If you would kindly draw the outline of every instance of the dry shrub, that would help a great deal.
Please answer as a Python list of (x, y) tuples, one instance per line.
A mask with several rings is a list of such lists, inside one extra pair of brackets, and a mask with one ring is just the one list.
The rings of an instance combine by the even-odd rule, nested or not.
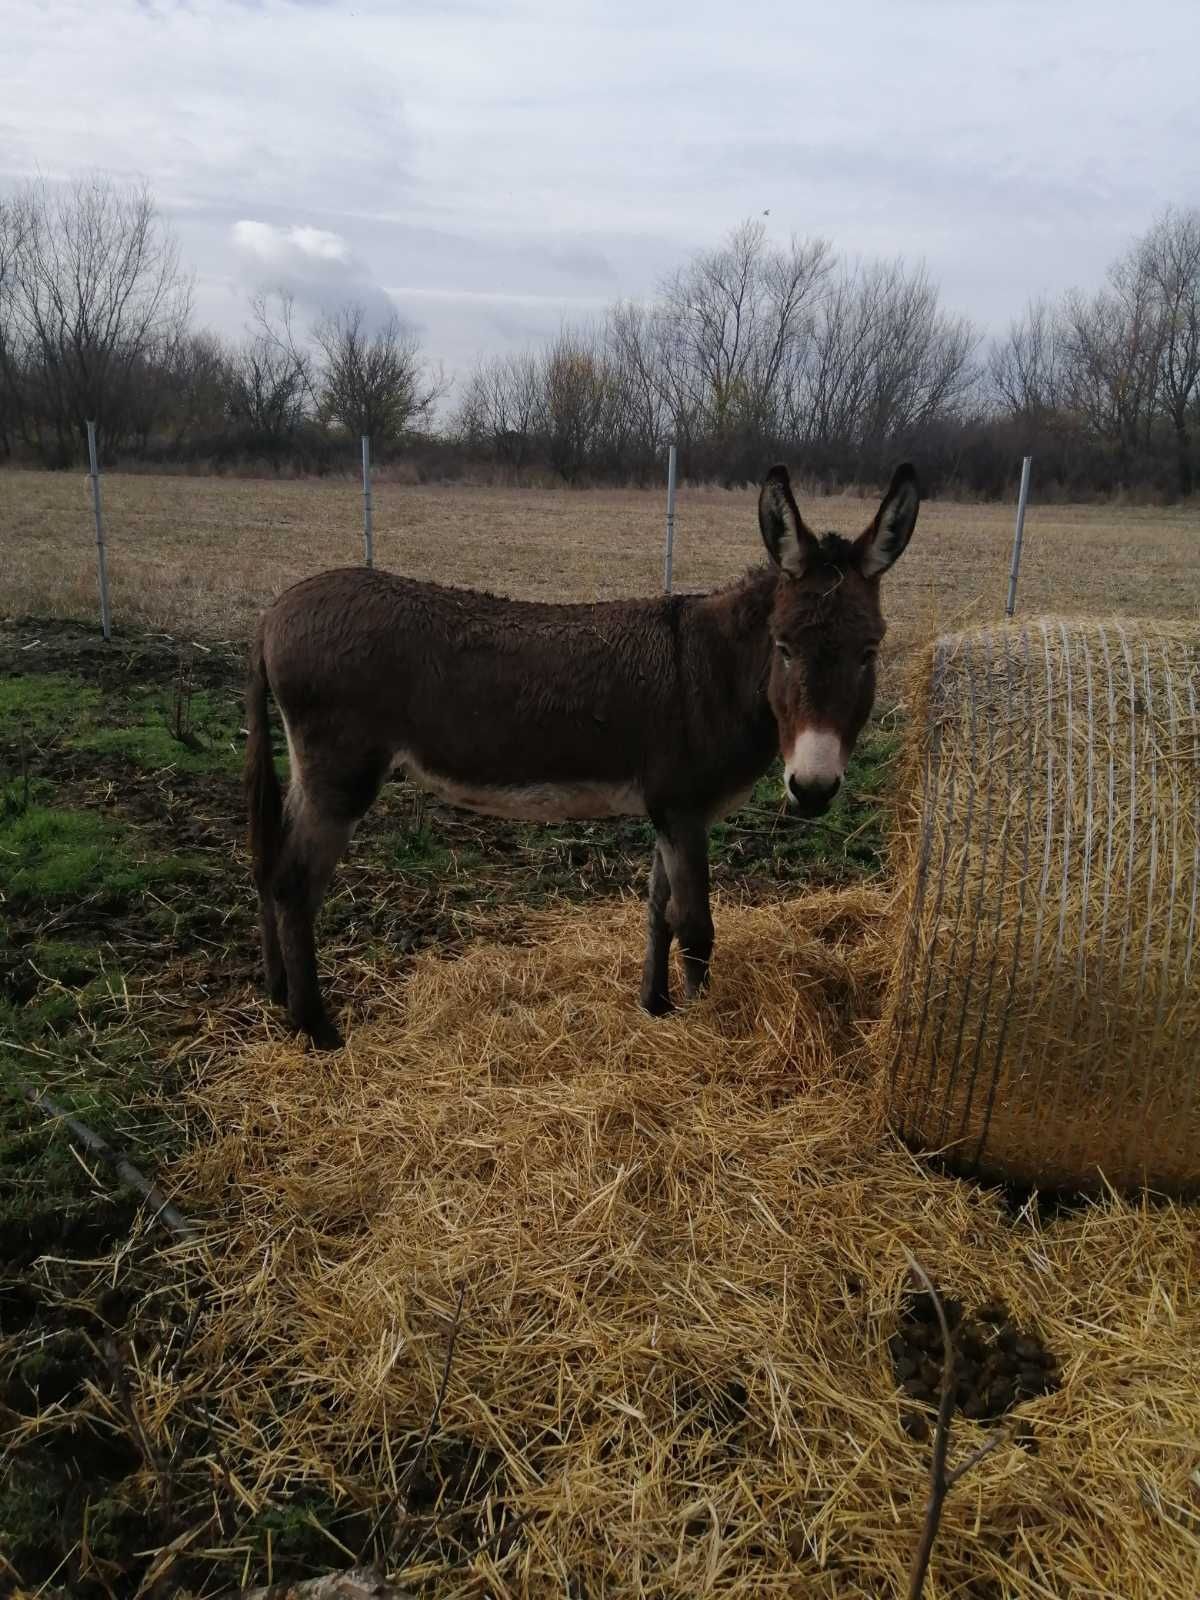
[[(339, 1055), (316, 1057), (281, 1039), (215, 1058), (193, 1095), (195, 1147), (174, 1175), (182, 1197), (220, 1219), (209, 1244), (213, 1308), (196, 1334), (188, 1380), (144, 1379), (143, 1412), (166, 1437), (187, 1390), (208, 1386), (224, 1468), (249, 1507), (316, 1483), (346, 1502), (383, 1510), (421, 1485), (419, 1509), (444, 1516), (397, 1575), (430, 1595), (901, 1596), (925, 1505), (928, 1453), (902, 1432), (888, 1354), (909, 1248), (968, 1305), (1002, 1296), (1022, 1326), (1037, 1328), (1063, 1364), (1063, 1389), (1024, 1408), (1037, 1454), (1012, 1443), (992, 1453), (950, 1498), (936, 1555), (932, 1595), (1182, 1596), (1200, 1584), (1193, 1475), (1200, 1457), (1197, 1219), (1110, 1201), (1054, 1223), (1009, 1215), (991, 1193), (926, 1173), (885, 1131), (862, 1040), (890, 966), (888, 899), (861, 888), (758, 909), (719, 909), (714, 993), (681, 1016), (653, 1022), (635, 1008), (641, 908), (545, 915), (529, 948), (478, 944), (456, 963), (423, 956)], [(435, 1403), (461, 1292), (463, 1301), (441, 1415), (414, 1478), (408, 1468)], [(960, 1420), (955, 1458), (983, 1435)]]
[(1200, 1184), (1200, 664), (1200, 626), (1188, 624), (1041, 620), (943, 637), (928, 653), (910, 727), (911, 819), (901, 831), (897, 919), (905, 947), (895, 975), (884, 1038), (893, 1115), (903, 1135), (927, 1149), (943, 1149), (955, 1167), (1049, 1186), (1119, 1185), (1185, 1190)]

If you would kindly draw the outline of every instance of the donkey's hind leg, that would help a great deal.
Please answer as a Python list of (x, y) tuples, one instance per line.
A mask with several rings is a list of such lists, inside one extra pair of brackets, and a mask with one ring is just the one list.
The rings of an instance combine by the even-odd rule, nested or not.
[(343, 1041), (327, 1011), (320, 991), (315, 948), (315, 920), (335, 869), (359, 821), (372, 804), (387, 773), (390, 760), (383, 751), (370, 751), (364, 755), (340, 753), (314, 772), (311, 768), (293, 779), (285, 806), (285, 839), (272, 887), (289, 1014), (297, 1029), (309, 1035), (319, 1049), (336, 1049)]
[(288, 1008), (292, 1023), (321, 1049), (336, 1049), (343, 1041), (327, 1011), (320, 990), (315, 947), (315, 919), (336, 866), (349, 841), (354, 824), (321, 811), (303, 791), (294, 786), (288, 796), (285, 842), (273, 886)]
[(286, 969), (284, 964), (278, 929), (278, 913), (274, 894), (270, 885), (260, 884), (258, 889), (260, 936), (267, 993), (272, 1003), (281, 1006), (286, 1005), (288, 991)]
[(646, 1011), (655, 1016), (664, 1015), (673, 1009), (669, 988), (669, 956), (672, 934), (666, 915), (666, 909), (671, 890), (661, 843), (656, 842), (649, 878), (647, 901), (647, 931), (646, 950), (639, 1001)]

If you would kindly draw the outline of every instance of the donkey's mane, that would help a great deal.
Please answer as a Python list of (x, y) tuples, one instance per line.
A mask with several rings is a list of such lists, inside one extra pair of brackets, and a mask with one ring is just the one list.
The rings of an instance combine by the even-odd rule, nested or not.
[[(839, 573), (843, 573), (855, 563), (855, 544), (835, 531), (828, 531), (817, 536), (820, 553), (823, 561)], [(743, 574), (712, 592), (733, 597), (741, 593), (759, 590), (766, 580), (774, 576), (776, 570), (768, 563), (760, 562), (749, 567)]]
[(819, 543), (822, 555), (831, 563), (841, 567), (848, 567), (854, 561), (854, 544), (836, 532), (828, 531), (818, 536)]

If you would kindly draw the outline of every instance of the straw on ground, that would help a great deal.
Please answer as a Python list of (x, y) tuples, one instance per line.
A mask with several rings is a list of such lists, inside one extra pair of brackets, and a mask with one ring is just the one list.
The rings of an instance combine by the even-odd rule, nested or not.
[[(932, 1176), (888, 1136), (869, 1080), (861, 1020), (876, 1013), (889, 962), (887, 897), (863, 889), (717, 915), (723, 967), (710, 999), (662, 1024), (641, 1018), (628, 1000), (641, 909), (546, 917), (533, 947), (476, 946), (457, 962), (424, 957), (401, 984), (379, 983), (375, 1025), (358, 1029), (342, 1056), (318, 1060), (283, 1036), (257, 1045), (230, 1037), (205, 1066), (191, 1101), (194, 1148), (171, 1180), (210, 1215), (213, 1299), (183, 1377), (145, 1371), (140, 1403), (167, 1447), (208, 1392), (224, 1448), (251, 1503), (318, 1483), (339, 1500), (378, 1510), (397, 1499), (435, 1401), (460, 1284), (467, 1305), (421, 1486), (423, 1550), (391, 1577), (432, 1595), (505, 1594), (904, 1596), (928, 1498), (928, 1459), (901, 1428), (887, 1348), (904, 1284), (906, 1248), (970, 1305), (1002, 1298), (1062, 1361), (1062, 1389), (1021, 1408), (1028, 1446), (996, 1447), (944, 1506), (930, 1594), (1176, 1597), (1200, 1586), (1194, 1475), (1200, 1467), (1200, 1221), (1189, 1211), (1109, 1200), (1048, 1220), (967, 1183)], [(963, 1421), (964, 1452), (990, 1437)]]

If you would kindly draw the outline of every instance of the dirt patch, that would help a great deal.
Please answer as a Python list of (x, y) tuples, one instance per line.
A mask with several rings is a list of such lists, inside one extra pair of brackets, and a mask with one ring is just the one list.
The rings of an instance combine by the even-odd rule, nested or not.
[(97, 628), (68, 619), (22, 617), (0, 623), (0, 669), (13, 673), (50, 673), (73, 672), (102, 687), (125, 688), (144, 682), (170, 682), (178, 672), (181, 653), (188, 658), (197, 681), (205, 687), (241, 688), (244, 678), (244, 651), (240, 643), (195, 641), (184, 635), (115, 629), (107, 642)]

